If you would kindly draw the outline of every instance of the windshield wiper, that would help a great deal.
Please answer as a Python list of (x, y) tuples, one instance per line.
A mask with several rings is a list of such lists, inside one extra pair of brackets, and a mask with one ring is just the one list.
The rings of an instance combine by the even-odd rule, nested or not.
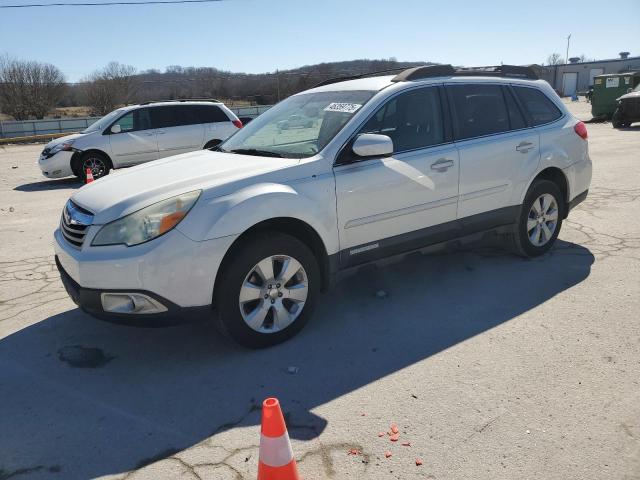
[(279, 153), (267, 150), (262, 150), (251, 148), (238, 148), (240, 149), (224, 150), (224, 152), (229, 153), (233, 153), (246, 155), (263, 156), (283, 158), (283, 156)]

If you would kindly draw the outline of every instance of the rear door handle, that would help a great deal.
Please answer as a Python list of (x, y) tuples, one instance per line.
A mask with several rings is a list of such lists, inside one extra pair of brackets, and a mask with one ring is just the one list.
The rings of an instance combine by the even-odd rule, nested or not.
[(164, 131), (158, 131), (157, 134), (160, 135), (167, 133)]
[(524, 141), (519, 143), (516, 147), (516, 151), (518, 151), (522, 153), (526, 153), (530, 150), (534, 148), (533, 143)]
[(448, 169), (454, 165), (454, 161), (450, 159), (443, 158), (439, 158), (435, 163), (431, 164), (431, 169), (435, 171), (442, 172), (446, 171)]

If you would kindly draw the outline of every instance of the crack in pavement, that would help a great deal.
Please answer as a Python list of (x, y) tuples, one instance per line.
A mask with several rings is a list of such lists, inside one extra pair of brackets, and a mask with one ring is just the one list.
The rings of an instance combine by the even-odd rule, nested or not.
[(9, 262), (0, 262), (0, 321), (10, 320), (19, 315), (53, 302), (63, 300), (68, 298), (63, 286), (52, 256), (44, 256)]

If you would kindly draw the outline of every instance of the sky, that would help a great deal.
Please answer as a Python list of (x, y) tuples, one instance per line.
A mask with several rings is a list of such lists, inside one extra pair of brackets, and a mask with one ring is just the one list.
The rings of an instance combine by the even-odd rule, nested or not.
[[(369, 58), (395, 58), (405, 61), (429, 61), (469, 66), (479, 65), (543, 63), (553, 51), (565, 56), (566, 38), (571, 33), (570, 57), (582, 54), (595, 59), (616, 58), (621, 50), (640, 56), (640, 0), (620, 3), (586, 0), (577, 2), (531, 1), (391, 0), (226, 0), (203, 4), (66, 7), (0, 9), (0, 54), (54, 64), (63, 71), (68, 81), (76, 81), (111, 61), (132, 65), (139, 70), (161, 69), (171, 65), (216, 67), (223, 70), (252, 73), (269, 72), (322, 62)], [(35, 3), (78, 2), (83, 0), (0, 0), (0, 5)]]

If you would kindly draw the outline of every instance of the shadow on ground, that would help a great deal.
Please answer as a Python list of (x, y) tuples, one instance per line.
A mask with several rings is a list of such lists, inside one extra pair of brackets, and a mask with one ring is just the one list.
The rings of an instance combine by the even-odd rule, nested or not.
[(58, 190), (61, 189), (78, 188), (84, 185), (78, 178), (72, 177), (74, 178), (67, 178), (55, 180), (47, 180), (20, 185), (14, 188), (15, 191), (29, 192), (40, 191)]
[[(310, 410), (510, 320), (585, 280), (595, 259), (588, 249), (559, 240), (553, 252), (537, 259), (525, 260), (501, 253), (481, 251), (427, 256), (417, 254), (392, 266), (373, 267), (342, 280), (321, 299), (315, 318), (299, 336), (281, 346), (261, 351), (248, 351), (226, 343), (208, 325), (189, 325), (164, 329), (137, 329), (98, 322), (78, 310), (66, 311), (0, 340), (0, 478), (24, 471), (18, 478), (90, 478), (130, 470), (189, 447), (221, 431), (259, 422), (258, 404), (269, 395), (279, 396), (290, 417), (290, 435), (299, 438), (316, 438), (327, 426), (327, 420), (314, 415)], [(300, 368), (296, 375), (287, 374), (288, 365)], [(374, 294), (381, 289), (389, 294), (383, 300)]]

